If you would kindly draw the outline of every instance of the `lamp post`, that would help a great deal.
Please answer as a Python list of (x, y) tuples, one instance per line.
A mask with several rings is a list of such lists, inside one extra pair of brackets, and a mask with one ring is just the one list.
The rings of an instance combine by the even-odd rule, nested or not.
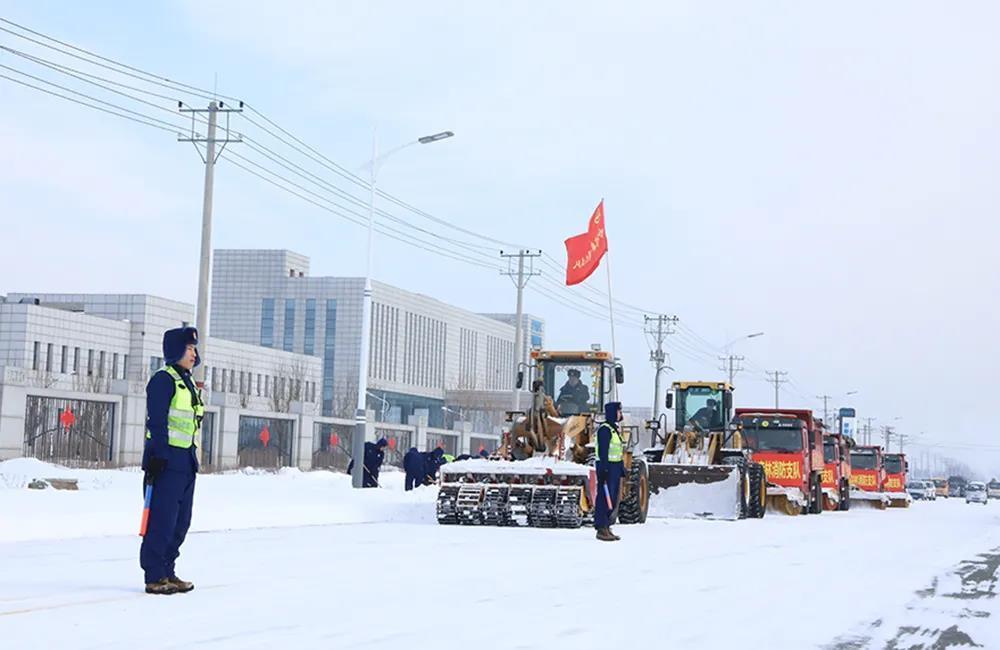
[[(377, 145), (377, 134), (373, 136), (372, 155), (369, 164), (369, 183), (370, 189), (368, 223), (367, 262), (362, 307), (362, 327), (359, 363), (357, 405), (354, 432), (352, 443), (352, 454), (355, 459), (363, 458), (367, 424), (366, 405), (368, 369), (367, 363), (370, 345), (371, 329), (372, 288), (371, 281), (373, 257), (374, 223), (375, 205), (377, 190), (377, 174), (380, 163), (392, 155), (408, 147), (419, 144), (430, 144), (455, 136), (450, 130), (422, 137), (394, 148), (379, 156)], [(352, 487), (361, 488), (363, 480), (362, 462), (355, 462), (352, 478)]]
[(757, 332), (738, 337), (723, 346), (727, 356), (721, 359), (728, 366), (721, 368), (724, 370), (728, 369), (729, 384), (732, 385), (734, 381), (735, 375), (741, 369), (735, 365), (745, 358), (736, 356), (731, 353), (732, 346), (741, 341), (756, 338), (764, 335), (764, 332)]

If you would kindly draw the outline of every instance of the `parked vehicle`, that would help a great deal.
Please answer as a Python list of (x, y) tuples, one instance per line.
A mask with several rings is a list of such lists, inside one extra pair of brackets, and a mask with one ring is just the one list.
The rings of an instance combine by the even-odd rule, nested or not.
[(936, 501), (938, 494), (938, 490), (935, 482), (931, 480), (925, 480), (924, 483), (927, 489), (926, 496), (926, 500)]
[[(907, 491), (914, 500), (929, 500), (930, 498), (928, 491), (927, 483), (925, 481), (913, 480), (907, 483), (906, 487)], [(933, 492), (933, 487), (929, 489)]]
[(993, 499), (1000, 499), (1000, 482), (996, 479), (992, 479), (987, 485), (987, 494), (988, 498)]
[(966, 484), (964, 490), (966, 503), (981, 503), (986, 505), (988, 501), (987, 493), (985, 484), (980, 482), (971, 482)]

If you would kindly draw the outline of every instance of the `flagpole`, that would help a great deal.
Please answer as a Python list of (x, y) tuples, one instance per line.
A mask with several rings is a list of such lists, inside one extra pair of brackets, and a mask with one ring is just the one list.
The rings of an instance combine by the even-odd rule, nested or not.
[[(613, 365), (617, 364), (615, 329), (613, 300), (610, 265), (610, 245), (605, 254), (605, 262), (607, 277), (609, 304), (609, 310), (611, 334), (611, 339), (612, 357)], [(612, 376), (612, 391), (613, 401), (618, 401), (618, 385)], [(607, 228), (605, 219), (605, 236), (607, 239)]]

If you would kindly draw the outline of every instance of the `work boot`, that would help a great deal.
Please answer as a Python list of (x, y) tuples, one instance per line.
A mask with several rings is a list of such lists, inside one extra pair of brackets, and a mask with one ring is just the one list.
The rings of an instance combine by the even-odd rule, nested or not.
[(619, 535), (618, 537), (609, 527), (607, 530), (609, 534), (613, 537), (615, 541), (617, 541), (621, 539)]
[(601, 528), (597, 530), (596, 538), (601, 541), (617, 541), (617, 538), (610, 532), (609, 528)]
[(164, 578), (154, 583), (147, 583), (145, 586), (145, 592), (148, 594), (163, 595), (169, 595), (178, 593), (178, 587), (167, 578)]
[(166, 579), (173, 585), (174, 585), (179, 593), (186, 593), (192, 591), (194, 588), (194, 583), (185, 581), (175, 576)]

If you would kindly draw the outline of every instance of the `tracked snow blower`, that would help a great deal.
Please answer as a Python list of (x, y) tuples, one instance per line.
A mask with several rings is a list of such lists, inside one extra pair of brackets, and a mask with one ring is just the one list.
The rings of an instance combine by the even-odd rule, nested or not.
[(650, 498), (649, 517), (692, 517), (724, 519), (762, 518), (765, 512), (767, 486), (764, 468), (754, 461), (739, 431), (731, 426), (732, 386), (725, 382), (700, 382), (675, 382), (666, 397), (666, 407), (675, 410), (676, 430), (662, 435), (663, 423), (659, 420), (647, 421), (647, 429), (653, 433), (653, 447), (643, 451), (648, 463)]
[[(509, 428), (500, 447), (492, 459), (475, 459), (446, 464), (441, 469), (441, 484), (437, 504), (437, 520), (442, 524), (576, 528), (592, 521), (597, 484), (594, 466), (594, 436), (607, 398), (616, 384), (624, 383), (623, 369), (611, 356), (596, 347), (589, 351), (532, 351), (532, 398), (528, 411), (508, 411)], [(620, 524), (644, 523), (648, 508), (648, 477), (645, 460), (634, 457), (633, 450), (637, 442), (637, 427), (621, 427), (626, 438), (624, 460), (626, 467), (619, 506), (613, 515)], [(524, 373), (519, 371), (517, 384), (519, 389), (524, 384)]]

